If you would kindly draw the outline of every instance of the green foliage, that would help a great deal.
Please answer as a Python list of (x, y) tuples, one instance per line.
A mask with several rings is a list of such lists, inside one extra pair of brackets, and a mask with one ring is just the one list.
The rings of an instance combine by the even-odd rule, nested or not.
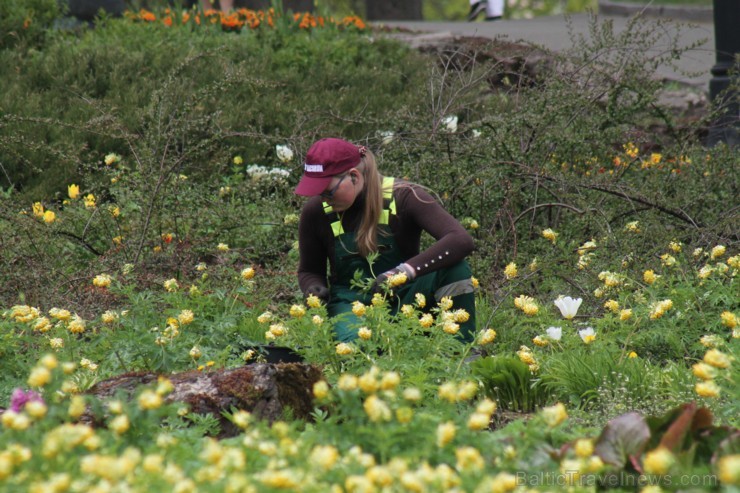
[(0, 5), (0, 50), (17, 47), (22, 49), (35, 48), (42, 44), (56, 20), (61, 17), (62, 11), (60, 4), (57, 0), (5, 0)]
[(519, 412), (534, 412), (552, 399), (551, 394), (543, 387), (532, 373), (527, 365), (514, 356), (493, 356), (475, 360), (471, 365), (472, 374), (481, 382), (485, 394), (498, 402), (501, 409)]

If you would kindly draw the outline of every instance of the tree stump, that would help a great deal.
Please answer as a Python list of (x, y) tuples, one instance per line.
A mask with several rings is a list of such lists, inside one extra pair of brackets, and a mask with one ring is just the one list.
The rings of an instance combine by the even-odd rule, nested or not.
[[(313, 384), (323, 379), (320, 367), (298, 363), (285, 363), (273, 364), (257, 363), (238, 368), (202, 372), (192, 371), (164, 376), (172, 382), (174, 389), (166, 398), (166, 402), (181, 402), (188, 405), (191, 413), (211, 414), (219, 419), (221, 426), (220, 438), (238, 435), (239, 430), (220, 413), (236, 408), (252, 413), (255, 417), (273, 422), (283, 417), (288, 409), (294, 419), (309, 419), (313, 408)], [(156, 384), (159, 374), (139, 372), (121, 375), (96, 384), (87, 393), (103, 400), (112, 399), (119, 391), (131, 399), (139, 385)]]

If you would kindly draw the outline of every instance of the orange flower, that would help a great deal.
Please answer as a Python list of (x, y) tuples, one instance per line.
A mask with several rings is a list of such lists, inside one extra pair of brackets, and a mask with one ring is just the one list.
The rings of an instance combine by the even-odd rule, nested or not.
[(151, 12), (145, 9), (141, 9), (139, 14), (139, 18), (147, 22), (152, 22), (156, 21), (156, 16)]
[(171, 27), (173, 23), (172, 20), (173, 19), (169, 16), (163, 19), (163, 23), (168, 27)]

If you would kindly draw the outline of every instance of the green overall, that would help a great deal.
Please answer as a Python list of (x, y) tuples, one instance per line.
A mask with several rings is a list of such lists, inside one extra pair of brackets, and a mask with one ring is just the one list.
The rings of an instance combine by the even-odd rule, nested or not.
[[(361, 320), (352, 313), (352, 303), (358, 301), (370, 305), (372, 294), (352, 289), (350, 283), (359, 269), (363, 278), (370, 278), (395, 268), (406, 260), (401, 254), (389, 226), (390, 215), (396, 215), (396, 205), (393, 195), (394, 177), (385, 177), (383, 181), (384, 199), (384, 208), (379, 219), (378, 238), (378, 256), (371, 271), (369, 262), (358, 253), (354, 232), (345, 232), (338, 214), (334, 213), (331, 206), (324, 203), (324, 211), (330, 216), (331, 226), (335, 239), (335, 281), (330, 287), (331, 298), (327, 307), (328, 313), (333, 318), (333, 325), (336, 338), (342, 342), (348, 342), (357, 338), (357, 330), (363, 325)], [(461, 324), (458, 335), (465, 343), (473, 340), (475, 328), (475, 299), (471, 278), (472, 274), (469, 265), (464, 260), (454, 265), (420, 276), (393, 290), (398, 304), (391, 303), (391, 314), (395, 315), (403, 304), (414, 304), (415, 293), (422, 293), (428, 300), (427, 307), (432, 308), (443, 296), (450, 296), (453, 302), (453, 309), (465, 309), (470, 315), (469, 321)]]

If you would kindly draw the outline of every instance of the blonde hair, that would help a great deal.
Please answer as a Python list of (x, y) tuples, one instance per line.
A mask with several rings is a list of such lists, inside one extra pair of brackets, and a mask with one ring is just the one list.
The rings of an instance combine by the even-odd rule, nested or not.
[(383, 178), (378, 170), (375, 157), (371, 151), (367, 150), (359, 165), (357, 166), (357, 170), (362, 172), (365, 184), (364, 189), (365, 198), (364, 209), (361, 222), (356, 232), (356, 242), (359, 253), (362, 257), (366, 257), (370, 254), (378, 251), (378, 243), (377, 239), (379, 218), (383, 209), (383, 195), (384, 191), (382, 185)]

